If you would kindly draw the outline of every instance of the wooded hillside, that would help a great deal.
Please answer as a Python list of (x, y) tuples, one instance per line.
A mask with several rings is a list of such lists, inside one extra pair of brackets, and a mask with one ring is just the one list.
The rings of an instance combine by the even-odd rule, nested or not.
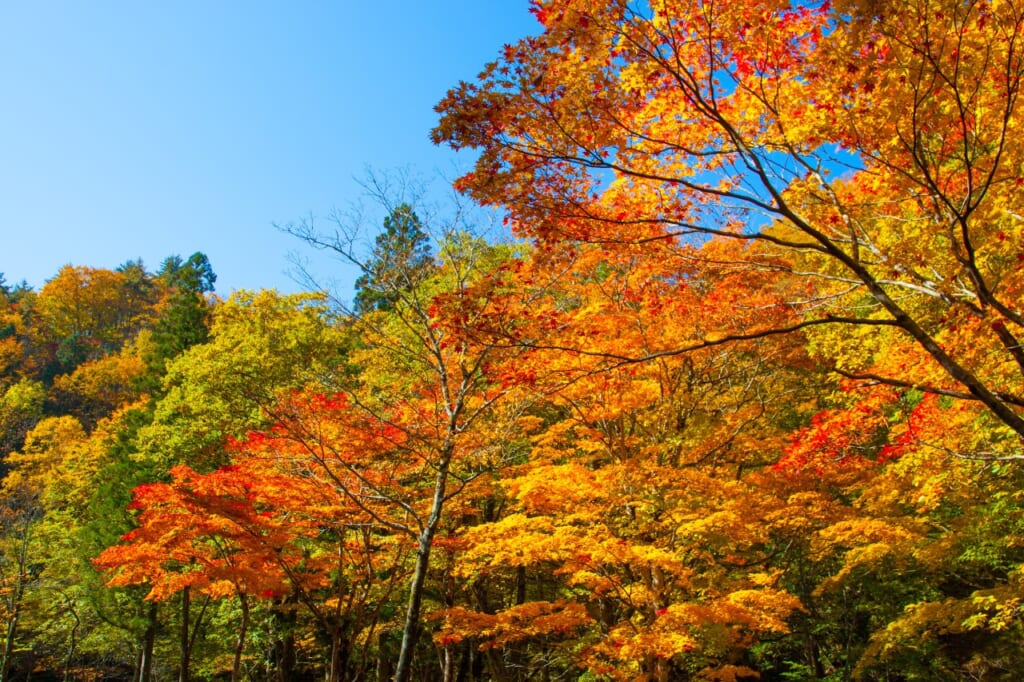
[(542, 32), (511, 46), (472, 83), (460, 83), (439, 103), (435, 142), (479, 151), (477, 166), (455, 185), (482, 205), (501, 210), (518, 242), (498, 245), (391, 196), (374, 244), (361, 253), (346, 232), (292, 231), (362, 268), (351, 304), (320, 293), (237, 292), (222, 301), (212, 294), (215, 277), (206, 256), (170, 257), (155, 274), (136, 261), (112, 270), (67, 265), (39, 290), (4, 285), (0, 291), (0, 445), (3, 457), (0, 616), (6, 625), (0, 679), (267, 680), (1012, 680), (1024, 669), (1021, 608), (1024, 555), (1024, 305), (1024, 138), (1016, 108), (1024, 67), (1024, 9), (1010, 0), (871, 2), (545, 0), (532, 3)]

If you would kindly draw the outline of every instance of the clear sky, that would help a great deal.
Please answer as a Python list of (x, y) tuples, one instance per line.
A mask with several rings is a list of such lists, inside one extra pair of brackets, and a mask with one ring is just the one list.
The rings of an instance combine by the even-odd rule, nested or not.
[[(539, 29), (524, 0), (290, 0), (58, 1), (0, 2), (0, 269), (9, 284), (24, 280), (37, 289), (64, 264), (112, 267), (138, 257), (153, 271), (167, 255), (206, 252), (218, 277), (217, 289), (223, 296), (238, 288), (301, 289), (287, 275), (290, 251), (311, 255), (302, 244), (272, 227), (348, 206), (362, 192), (356, 182), (368, 166), (381, 171), (407, 166), (426, 176), (467, 167), (472, 160), (432, 146), (427, 135), (437, 120), (432, 106), (459, 80), (469, 80), (508, 43)], [(310, 265), (320, 278), (348, 275), (319, 258)]]

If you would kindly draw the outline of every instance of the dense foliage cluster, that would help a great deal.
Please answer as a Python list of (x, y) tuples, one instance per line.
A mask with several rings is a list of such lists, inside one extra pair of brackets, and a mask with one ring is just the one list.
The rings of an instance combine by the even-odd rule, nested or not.
[(363, 266), (351, 311), (317, 294), (286, 296), (270, 291), (212, 297), (213, 272), (204, 256), (168, 259), (156, 275), (131, 262), (114, 271), (67, 266), (37, 291), (0, 284), (0, 435), (4, 472), (0, 510), (0, 680), (48, 674), (66, 679), (456, 680), (1010, 680), (1024, 671), (1024, 349), (1024, 138), (1016, 108), (1024, 70), (1024, 8), (1011, 0), (844, 0), (802, 3), (791, 0), (537, 0), (532, 9), (542, 27), (441, 101), (435, 141), (479, 150), (478, 165), (456, 185), (482, 204), (502, 209), (522, 243), (502, 246), (421, 220), (412, 204), (394, 202), (371, 252), (362, 261), (345, 240), (305, 235)]

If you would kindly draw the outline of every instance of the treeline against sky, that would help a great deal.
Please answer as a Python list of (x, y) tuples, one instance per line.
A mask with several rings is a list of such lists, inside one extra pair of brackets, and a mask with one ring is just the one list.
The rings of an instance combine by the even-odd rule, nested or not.
[(430, 216), (407, 197), (380, 193), (382, 225), (366, 250), (344, 220), (323, 234), (304, 224), (291, 232), (362, 269), (351, 303), (320, 293), (237, 292), (224, 301), (212, 296), (213, 270), (203, 255), (168, 259), (155, 274), (134, 262), (113, 271), (68, 265), (38, 291), (4, 285), (0, 299), (0, 424), (4, 465), (0, 575), (3, 677), (159, 679), (495, 680), (1012, 679), (1024, 666), (1021, 620), (1024, 506), (1024, 349), (1023, 137), (1016, 107), (1024, 64), (1020, 43), (1024, 9), (1007, 0), (840, 3), (550, 0), (532, 5), (542, 28), (441, 101), (435, 141), (480, 151), (477, 167), (456, 182), (459, 191), (504, 214), (519, 243), (489, 244), (458, 216)]

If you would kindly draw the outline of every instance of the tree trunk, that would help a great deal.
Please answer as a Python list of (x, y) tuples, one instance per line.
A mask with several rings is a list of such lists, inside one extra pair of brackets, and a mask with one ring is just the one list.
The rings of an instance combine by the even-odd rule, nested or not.
[(0, 682), (7, 682), (10, 678), (11, 659), (14, 651), (14, 646), (21, 613), (27, 575), (27, 560), (30, 532), (29, 521), (25, 521), (22, 531), (18, 553), (15, 582), (7, 599), (9, 613), (3, 647), (2, 658), (0, 665)]
[(70, 682), (71, 678), (71, 667), (77, 647), (77, 632), (81, 624), (81, 620), (76, 611), (73, 604), (69, 602), (68, 611), (71, 615), (74, 621), (70, 634), (68, 651), (65, 661), (63, 678), (64, 682)]
[[(8, 619), (3, 651), (3, 660), (0, 666), (0, 682), (6, 682), (10, 677), (10, 667), (18, 621), (20, 616), (21, 604), (20, 594), (15, 593), (14, 597), (15, 601), (14, 607)], [(20, 592), (20, 585), (16, 587), (16, 592)]]
[(420, 615), (422, 604), (422, 598), (426, 575), (428, 570), (433, 535), (429, 523), (420, 536), (416, 558), (415, 569), (411, 584), (401, 646), (393, 682), (409, 682), (411, 673), (411, 666), (413, 654), (418, 640), (421, 628)]
[(328, 672), (328, 682), (339, 682), (343, 679), (345, 670), (348, 664), (349, 652), (348, 642), (343, 636), (345, 628), (337, 626), (331, 633), (331, 653), (330, 664)]
[(469, 641), (463, 641), (460, 645), (461, 653), (459, 665), (454, 682), (467, 682), (468, 676), (469, 675), (472, 656), (472, 647)]
[(280, 628), (277, 636), (274, 641), (273, 658), (275, 669), (274, 679), (278, 682), (291, 682), (294, 676), (295, 656), (294, 629), (297, 614), (289, 608), (289, 600), (285, 599), (280, 606), (290, 609), (286, 612), (275, 610), (274, 624)]
[(389, 632), (386, 628), (378, 634), (378, 645), (377, 678), (378, 682), (385, 682), (391, 678), (392, 672), (392, 661), (387, 640)]
[(3, 649), (3, 660), (0, 666), (0, 682), (5, 682), (10, 679), (11, 658), (13, 653), (15, 639), (21, 608), (21, 595), (22, 589), (21, 580), (21, 576), (19, 576), (12, 596), (13, 606), (8, 619)]
[(441, 519), (446, 491), (448, 471), (454, 448), (453, 444), (449, 443), (443, 448), (438, 469), (430, 515), (419, 536), (414, 575), (411, 584), (402, 641), (394, 678), (394, 682), (410, 682), (412, 660), (422, 626), (420, 617), (424, 587), (429, 566), (432, 542)]
[(455, 682), (456, 677), (456, 651), (453, 644), (447, 644), (443, 646), (442, 655), (442, 676), (443, 682)]
[(247, 597), (243, 592), (238, 594), (241, 611), (241, 620), (235, 646), (231, 680), (233, 682), (239, 682), (240, 678), (241, 658), (244, 651), (245, 642), (249, 621), (249, 607)]
[[(482, 656), (479, 651), (475, 652), (475, 656), (472, 667), (473, 679), (478, 681), (485, 678), (485, 667), (491, 679), (501, 682), (509, 678), (503, 655), (499, 652), (492, 648), (488, 648)], [(481, 612), (492, 616), (496, 612), (489, 603), (487, 579), (481, 576), (473, 583), (472, 588), (477, 604), (477, 609)]]
[(138, 671), (138, 682), (150, 682), (152, 674), (152, 663), (157, 625), (157, 607), (156, 603), (151, 603), (149, 607), (147, 628), (143, 636), (142, 646), (140, 652)]
[(180, 651), (179, 682), (189, 682), (190, 646), (190, 589), (187, 585), (182, 591), (181, 596), (181, 612)]
[(294, 673), (295, 661), (295, 645), (293, 633), (289, 632), (282, 639), (277, 642), (277, 678), (278, 682), (291, 682)]

